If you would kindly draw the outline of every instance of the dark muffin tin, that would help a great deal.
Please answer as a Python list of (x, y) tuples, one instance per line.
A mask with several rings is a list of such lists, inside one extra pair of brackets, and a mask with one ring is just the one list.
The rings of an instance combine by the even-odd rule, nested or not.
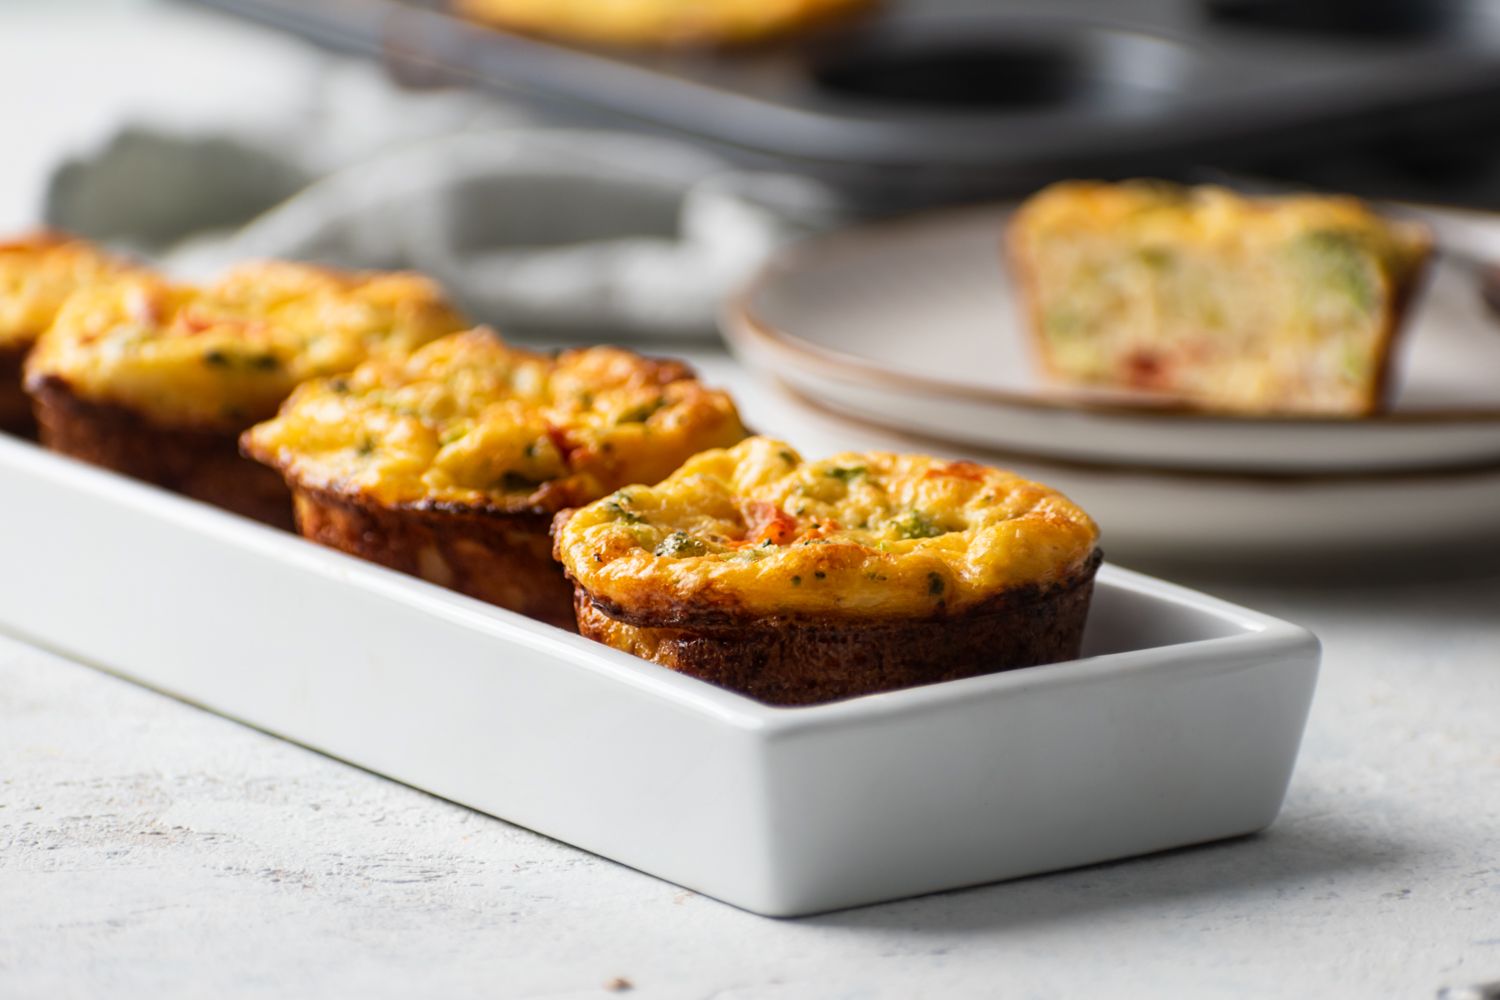
[(1419, 133), (1426, 115), (1439, 111), (1446, 127), (1495, 130), (1500, 120), (1500, 2), (1481, 0), (1054, 0), (889, 2), (864, 19), (754, 48), (658, 53), (592, 49), (516, 36), (468, 22), (418, 0), (200, 0), (340, 48), (382, 55), (403, 75), (433, 82), (461, 81), (583, 107), (708, 140), (750, 161), (827, 177), (888, 203), (916, 203), (1020, 190), (1059, 176), (1164, 171), (1185, 163), (1232, 164)]

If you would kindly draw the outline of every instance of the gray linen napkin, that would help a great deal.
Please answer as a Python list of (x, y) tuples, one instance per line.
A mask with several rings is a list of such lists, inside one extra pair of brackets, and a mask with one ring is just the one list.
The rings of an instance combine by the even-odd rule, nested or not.
[(84, 235), (122, 243), (187, 277), (201, 277), (245, 258), (284, 257), (357, 267), (414, 268), (437, 278), (471, 315), (518, 337), (711, 337), (718, 303), (778, 245), (806, 232), (834, 225), (842, 213), (832, 193), (799, 177), (738, 172), (721, 159), (681, 141), (614, 131), (513, 126), (424, 137), (375, 151), (318, 177), (318, 157), (260, 135), (184, 136), (147, 128), (126, 128), (101, 149), (62, 166), (51, 180), (46, 207), (47, 223)]

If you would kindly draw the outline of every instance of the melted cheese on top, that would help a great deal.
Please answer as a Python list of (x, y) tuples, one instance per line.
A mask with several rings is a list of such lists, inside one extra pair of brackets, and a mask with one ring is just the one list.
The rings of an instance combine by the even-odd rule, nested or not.
[(111, 256), (92, 244), (57, 233), (41, 232), (0, 244), (0, 350), (27, 348), (50, 326), (66, 298), (79, 287), (109, 279), (135, 267), (131, 263)]
[(848, 453), (809, 463), (783, 442), (757, 436), (729, 449), (701, 453), (656, 487), (631, 487), (573, 513), (555, 529), (555, 553), (573, 579), (591, 594), (629, 613), (667, 621), (679, 612), (733, 610), (764, 614), (927, 615), (971, 607), (1012, 587), (1058, 581), (1087, 563), (1095, 548), (1099, 532), (1090, 517), (1060, 493), (1007, 471), (921, 456), (880, 453)]
[(27, 378), (57, 377), (84, 398), (127, 406), (165, 425), (237, 430), (271, 415), (297, 384), (313, 377), (347, 371), (373, 355), (405, 352), (468, 325), (430, 280), (410, 273), (352, 273), (293, 263), (273, 262), (240, 266), (214, 284), (199, 286), (172, 283), (152, 275), (128, 275), (113, 281), (85, 287), (69, 298), (29, 358)]
[(482, 328), (437, 340), (408, 358), (373, 360), (345, 378), (316, 380), (298, 389), (275, 419), (254, 428), (244, 436), (245, 450), (301, 486), (358, 493), (387, 506), (452, 504), (505, 511), (549, 510), (588, 502), (625, 485), (660, 480), (697, 451), (739, 442), (746, 434), (728, 394), (705, 388), (682, 363), (647, 359), (621, 349), (602, 347), (565, 351), (554, 358), (508, 346), (492, 332)]
[(457, 9), (465, 15), (516, 30), (604, 44), (636, 46), (710, 42), (745, 42), (772, 36), (827, 17), (872, 6), (870, 0), (640, 0), (456, 0)]
[(1163, 245), (1226, 242), (1294, 237), (1312, 228), (1359, 233), (1385, 255), (1402, 260), (1412, 249), (1412, 239), (1422, 228), (1394, 223), (1372, 211), (1365, 202), (1350, 196), (1316, 194), (1252, 197), (1213, 185), (1185, 186), (1163, 181), (1138, 180), (1118, 183), (1071, 181), (1054, 184), (1030, 198), (1021, 209), (1026, 225), (1039, 231), (1063, 229), (1073, 232), (1117, 233), (1124, 229), (1141, 242), (1157, 242)]

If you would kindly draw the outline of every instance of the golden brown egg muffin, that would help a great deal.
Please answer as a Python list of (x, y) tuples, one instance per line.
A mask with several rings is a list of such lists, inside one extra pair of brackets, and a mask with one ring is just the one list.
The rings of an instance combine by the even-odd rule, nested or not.
[(33, 438), (36, 431), (30, 400), (22, 389), (22, 366), (35, 341), (50, 325), (65, 299), (79, 287), (109, 279), (138, 266), (109, 254), (89, 242), (55, 232), (42, 231), (0, 243), (0, 431)]
[(367, 363), (347, 377), (317, 380), (299, 388), (275, 418), (244, 435), (244, 452), (280, 471), (293, 491), (299, 529), (306, 537), (554, 624), (572, 628), (571, 592), (550, 553), (549, 526), (554, 512), (594, 500), (632, 482), (657, 481), (699, 450), (735, 443), (746, 435), (729, 395), (704, 387), (681, 362), (648, 359), (616, 348), (598, 347), (547, 356), (507, 346), (493, 331), (478, 329), (440, 339), (407, 358), (387, 358)]
[(1362, 415), (1377, 411), (1385, 398), (1394, 339), (1431, 251), (1431, 236), (1423, 226), (1384, 219), (1355, 198), (1329, 196), (1247, 197), (1218, 187), (1185, 187), (1152, 180), (1121, 183), (1069, 182), (1047, 188), (1023, 204), (1008, 228), (1009, 253), (1043, 363), (1053, 378), (1082, 386), (1146, 390), (1163, 399), (1203, 409), (1247, 414)]
[(1076, 657), (1099, 560), (1097, 528), (1087, 514), (1057, 492), (1008, 472), (966, 462), (884, 453), (849, 453), (809, 463), (783, 442), (756, 436), (732, 448), (701, 453), (656, 486), (632, 486), (557, 519), (554, 553), (574, 583), (579, 632), (609, 645), (772, 704), (810, 704)]
[(151, 275), (133, 275), (81, 289), (66, 302), (27, 360), (26, 388), (34, 400), (43, 443), (51, 448), (273, 524), (291, 527), (291, 500), (278, 475), (238, 456), (238, 437), (247, 427), (270, 416), (298, 383), (313, 377), (348, 371), (369, 357), (407, 351), (467, 325), (430, 280), (406, 273), (353, 273), (279, 262), (245, 265), (208, 286), (179, 285)]
[(515, 31), (587, 43), (625, 47), (660, 47), (746, 44), (781, 36), (870, 8), (875, 0), (454, 0), (454, 8), (464, 16)]

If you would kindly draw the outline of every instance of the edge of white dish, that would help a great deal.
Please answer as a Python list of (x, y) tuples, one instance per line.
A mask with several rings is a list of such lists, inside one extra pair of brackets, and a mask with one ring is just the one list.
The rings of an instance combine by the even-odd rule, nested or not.
[(1083, 659), (804, 708), (770, 707), (536, 622), (145, 485), (0, 437), (0, 487), (11, 515), (0, 522), (0, 550), (16, 570), (0, 579), (0, 627), (32, 641), (334, 756), (758, 913), (795, 915), (987, 882), (1253, 832), (1274, 820), (1289, 780), (1315, 685), (1319, 648), (1311, 633), (1271, 617), (1111, 566), (1103, 568)]

